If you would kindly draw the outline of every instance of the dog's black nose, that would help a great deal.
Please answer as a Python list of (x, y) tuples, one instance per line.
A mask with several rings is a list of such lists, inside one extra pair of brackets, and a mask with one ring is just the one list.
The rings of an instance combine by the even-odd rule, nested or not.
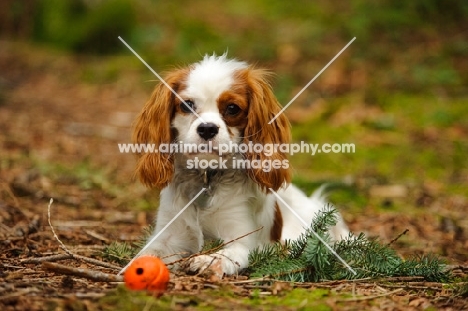
[(218, 134), (218, 126), (213, 123), (201, 123), (197, 128), (197, 132), (201, 138), (202, 137), (204, 140), (208, 140), (212, 138)]

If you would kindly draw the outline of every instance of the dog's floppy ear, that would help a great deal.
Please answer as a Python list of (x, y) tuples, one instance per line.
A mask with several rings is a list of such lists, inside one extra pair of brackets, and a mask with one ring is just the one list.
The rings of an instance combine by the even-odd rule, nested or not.
[[(170, 144), (175, 138), (170, 126), (175, 113), (175, 96), (167, 86), (160, 82), (155, 88), (150, 99), (147, 102), (138, 116), (134, 125), (133, 140), (134, 144), (153, 144), (156, 151), (160, 144)], [(168, 185), (172, 181), (174, 170), (174, 160), (172, 155), (168, 153), (154, 152), (148, 152), (146, 153), (140, 153), (136, 169), (136, 174), (142, 183), (149, 187), (153, 187), (161, 189)], [(165, 80), (172, 88), (176, 92), (181, 89), (187, 74), (187, 70), (181, 69), (168, 74)]]
[[(280, 112), (282, 108), (274, 95), (268, 80), (269, 72), (259, 69), (249, 68), (243, 73), (247, 81), (249, 102), (248, 119), (247, 125), (244, 131), (244, 143), (248, 144), (250, 140), (254, 144), (289, 144), (291, 135), (290, 132), (290, 125), (288, 120), (284, 114), (280, 114), (271, 124), (267, 124)], [(257, 153), (254, 152), (245, 154), (248, 161), (259, 160), (263, 167), (251, 168), (248, 172), (250, 178), (259, 185), (266, 192), (270, 187), (275, 191), (291, 181), (290, 169), (284, 153), (278, 151), (269, 156), (265, 155), (263, 152)], [(281, 168), (277, 169), (271, 167), (265, 170), (268, 160), (281, 164)]]

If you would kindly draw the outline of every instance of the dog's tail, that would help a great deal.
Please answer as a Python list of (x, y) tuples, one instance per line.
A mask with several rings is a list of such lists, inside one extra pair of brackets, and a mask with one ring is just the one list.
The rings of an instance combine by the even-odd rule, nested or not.
[[(332, 204), (328, 201), (328, 196), (327, 192), (330, 185), (325, 183), (315, 190), (309, 198), (316, 206), (320, 206), (322, 210)], [(330, 228), (330, 234), (333, 240), (340, 240), (344, 239), (348, 237), (350, 232), (348, 227), (344, 221), (340, 213), (338, 211), (337, 216), (337, 221), (336, 225)]]
[(324, 183), (311, 194), (310, 199), (315, 200), (326, 202), (327, 198), (326, 189), (327, 191), (328, 184)]

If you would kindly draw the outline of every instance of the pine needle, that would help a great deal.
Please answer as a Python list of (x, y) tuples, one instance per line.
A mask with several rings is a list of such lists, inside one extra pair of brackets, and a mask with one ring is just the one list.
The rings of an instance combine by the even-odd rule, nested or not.
[(404, 260), (391, 248), (391, 244), (385, 245), (377, 239), (369, 239), (362, 233), (356, 236), (351, 234), (348, 238), (334, 243), (332, 248), (356, 271), (357, 275), (352, 274), (324, 245), (312, 232), (313, 229), (324, 241), (330, 242), (328, 229), (336, 223), (337, 211), (332, 208), (328, 207), (317, 215), (309, 230), (294, 241), (287, 241), (282, 245), (278, 243), (252, 251), (249, 256), (250, 263), (249, 270), (252, 277), (268, 277), (279, 280), (307, 282), (316, 282), (326, 280), (359, 279), (366, 278), (406, 276), (410, 277), (421, 276), (427, 281), (444, 282), (451, 278), (450, 272), (445, 271), (442, 260), (433, 255), (427, 255)]

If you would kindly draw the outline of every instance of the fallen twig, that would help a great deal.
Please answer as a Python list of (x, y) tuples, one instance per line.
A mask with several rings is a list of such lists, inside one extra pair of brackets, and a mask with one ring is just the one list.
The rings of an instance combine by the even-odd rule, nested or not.
[(406, 229), (396, 237), (390, 241), (387, 245), (388, 246), (390, 246), (404, 235), (409, 232), (409, 229)]
[(109, 242), (109, 239), (108, 239), (104, 236), (94, 231), (90, 230), (84, 230), (85, 233), (92, 237), (101, 241), (108, 242)]
[(173, 265), (180, 262), (184, 262), (194, 257), (212, 253), (222, 248), (227, 245), (245, 237), (258, 231), (264, 228), (263, 227), (263, 226), (259, 228), (245, 234), (234, 239), (217, 246), (211, 249), (195, 254), (190, 255), (190, 256), (179, 259), (169, 263), (166, 265)]
[(81, 260), (95, 265), (99, 266), (116, 270), (120, 270), (122, 268), (119, 266), (117, 266), (113, 264), (105, 262), (92, 258), (80, 255), (73, 254), (73, 259)]
[(68, 254), (73, 257), (74, 256), (72, 252), (68, 250), (64, 243), (60, 240), (53, 227), (51, 221), (51, 207), (53, 202), (53, 198), (51, 198), (48, 205), (48, 222), (51, 229), (55, 238), (59, 243), (62, 249)]
[(63, 260), (68, 259), (72, 259), (73, 257), (72, 255), (68, 254), (58, 254), (54, 255), (41, 257), (29, 258), (23, 259), (22, 258), (21, 263), (30, 264), (35, 264), (45, 262), (51, 262)]
[(408, 283), (410, 284), (400, 284), (402, 285), (394, 284), (380, 284), (380, 286), (388, 288), (400, 288), (404, 289), (423, 290), (432, 290), (439, 291), (443, 288), (444, 284), (440, 284), (431, 282), (427, 284), (418, 284), (419, 282), (415, 283), (417, 284)]
[(367, 296), (358, 297), (345, 299), (339, 299), (335, 301), (337, 302), (355, 302), (367, 300), (370, 300), (383, 297), (392, 295), (401, 291), (404, 289), (400, 288), (390, 292), (377, 295)]
[(47, 262), (43, 262), (42, 267), (43, 269), (66, 275), (71, 275), (85, 278), (91, 280), (99, 282), (123, 282), (123, 277), (116, 275), (104, 273), (99, 271), (81, 268), (75, 268), (55, 263)]
[[(312, 282), (306, 284), (317, 285), (336, 285), (344, 283), (354, 283), (367, 282), (372, 279), (369, 277), (365, 277), (367, 278), (353, 279), (334, 280), (319, 282)], [(300, 283), (304, 283), (306, 282), (302, 282)]]
[(116, 270), (120, 270), (121, 267), (105, 262), (92, 258), (86, 257), (81, 255), (73, 254), (65, 253), (67, 254), (60, 254), (42, 257), (34, 258), (28, 258), (21, 260), (22, 263), (31, 264), (36, 263), (51, 262), (69, 259), (74, 259), (79, 260), (93, 264), (99, 266)]
[(411, 282), (424, 280), (424, 277), (420, 276), (399, 276), (395, 277), (391, 277), (379, 278), (374, 281), (383, 282)]
[(263, 229), (263, 226), (236, 238), (224, 243), (213, 248), (200, 253), (196, 255), (202, 255), (211, 253), (223, 248), (224, 247), (227, 245), (232, 243), (243, 238), (256, 232)]
[(65, 245), (59, 238), (56, 233), (53, 226), (52, 226), (50, 213), (51, 211), (51, 206), (53, 202), (53, 199), (51, 198), (48, 205), (48, 222), (51, 229), (55, 238), (59, 243), (61, 247), (71, 258), (84, 261), (92, 264), (108, 268), (119, 270), (121, 269), (121, 267), (95, 259), (79, 255), (73, 254)]
[(230, 281), (229, 283), (232, 284), (245, 284), (259, 282), (275, 281), (277, 281), (268, 277), (262, 277), (260, 278), (259, 278), (243, 280)]

